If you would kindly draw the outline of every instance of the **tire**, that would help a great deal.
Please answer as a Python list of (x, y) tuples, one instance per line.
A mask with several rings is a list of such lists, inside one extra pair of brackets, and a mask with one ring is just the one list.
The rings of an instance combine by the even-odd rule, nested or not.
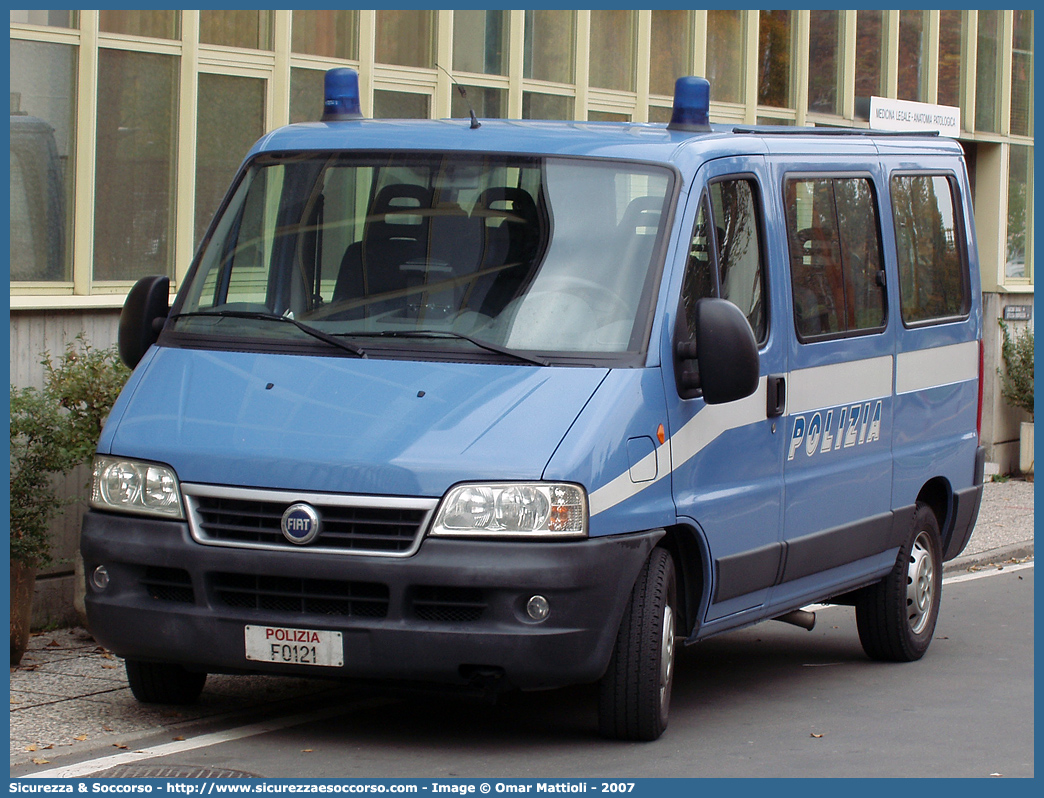
[(938, 521), (933, 511), (926, 504), (918, 503), (911, 533), (901, 549), (894, 569), (884, 580), (861, 591), (856, 600), (856, 619), (860, 641), (865, 652), (871, 659), (895, 662), (908, 662), (920, 659), (927, 650), (932, 639), (938, 617), (941, 597), (942, 575), (941, 543)]
[(202, 692), (207, 676), (205, 672), (190, 671), (176, 664), (144, 662), (128, 659), (125, 663), (128, 681), (133, 695), (140, 703), (183, 705), (193, 703)]
[(603, 736), (620, 740), (649, 741), (658, 739), (666, 728), (674, 673), (675, 609), (677, 605), (675, 569), (671, 555), (663, 548), (655, 548), (644, 565), (632, 590), (629, 603), (624, 613), (608, 668), (599, 685), (599, 730)]

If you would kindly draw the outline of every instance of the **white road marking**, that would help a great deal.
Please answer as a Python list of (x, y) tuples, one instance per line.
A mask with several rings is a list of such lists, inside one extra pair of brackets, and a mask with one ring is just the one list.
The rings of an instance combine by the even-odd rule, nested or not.
[(367, 699), (362, 701), (350, 702), (308, 713), (297, 714), (218, 732), (201, 735), (190, 739), (172, 742), (40, 771), (20, 777), (25, 778), (82, 778), (117, 766), (185, 752), (327, 719), (360, 708), (386, 703), (389, 699)]

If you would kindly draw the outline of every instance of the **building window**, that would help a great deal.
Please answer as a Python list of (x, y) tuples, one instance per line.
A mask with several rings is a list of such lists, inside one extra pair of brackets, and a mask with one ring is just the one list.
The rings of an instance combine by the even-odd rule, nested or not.
[(453, 70), (482, 74), (507, 75), (508, 68), (509, 12), (502, 10), (457, 10), (453, 16)]
[(378, 10), (376, 14), (376, 28), (375, 59), (378, 63), (423, 68), (434, 68), (435, 15), (433, 11), (419, 10)]
[(1029, 136), (1033, 135), (1033, 35), (1034, 11), (1030, 10), (1014, 10), (1014, 19), (1012, 62), (1010, 130), (1011, 135)]
[(272, 50), (272, 11), (226, 10), (201, 10), (200, 15), (200, 25), (199, 38), (201, 43), (224, 46), (252, 49)]
[(927, 67), (927, 54), (926, 37), (928, 28), (926, 11), (905, 10), (900, 12), (899, 29), (898, 98), (903, 100), (923, 102), (927, 99), (926, 85)]
[(590, 86), (619, 91), (633, 91), (635, 87), (637, 12), (624, 10), (591, 10), (590, 27)]
[(869, 180), (864, 178), (804, 178), (786, 180), (785, 192), (795, 324), (800, 339), (805, 340), (828, 335), (879, 330), (884, 326), (886, 305), (884, 288), (878, 278), (882, 267), (880, 252), (875, 196)]
[(838, 115), (840, 111), (839, 103), (842, 68), (844, 17), (842, 12), (833, 10), (821, 11), (812, 10), (810, 14), (808, 112)]
[(69, 45), (11, 40), (10, 65), (11, 106), (10, 141), (10, 280), (15, 281), (71, 281), (72, 229), (77, 48)]
[(653, 10), (651, 14), (650, 93), (673, 96), (675, 82), (678, 77), (690, 75), (692, 69), (693, 31), (692, 12), (681, 10)]
[(94, 280), (133, 280), (146, 275), (173, 275), (174, 186), (179, 59), (173, 56), (100, 48), (98, 66), (94, 233)]
[(869, 113), (869, 96), (883, 96), (882, 82), (883, 78), (882, 59), (884, 44), (884, 31), (885, 11), (859, 10), (857, 14), (855, 51), (856, 55), (855, 78), (855, 97), (866, 98), (866, 113)]
[(201, 73), (198, 82), (198, 98), (195, 197), (195, 244), (199, 244), (245, 154), (264, 131), (266, 81), (257, 78)]
[(383, 90), (375, 90), (373, 104), (373, 118), (409, 119), (425, 119), (430, 117), (430, 98), (428, 94)]
[(760, 11), (759, 32), (759, 56), (757, 101), (759, 105), (780, 108), (793, 108), (792, 89), (792, 61), (795, 12), (783, 10)]
[(740, 103), (744, 101), (746, 65), (746, 12), (739, 10), (707, 10), (707, 77), (711, 85), (711, 100), (718, 102)]
[(358, 22), (359, 12), (354, 10), (328, 10), (293, 10), (292, 18), (291, 50), (296, 53), (348, 60), (358, 59)]
[(903, 320), (906, 324), (957, 317), (968, 313), (968, 288), (959, 240), (958, 212), (950, 180), (939, 175), (898, 175), (891, 179), (893, 214), (896, 231), (896, 241), (900, 282), (900, 306)]
[(126, 35), (168, 39), (180, 39), (180, 12), (172, 10), (100, 10), (99, 15), (99, 29), (103, 32)]
[(79, 24), (78, 11), (72, 10), (10, 10), (10, 23), (27, 24), (41, 26), (69, 28), (77, 28)]
[(573, 97), (530, 92), (523, 92), (522, 119), (560, 119), (569, 120), (574, 118), (574, 101)]
[(525, 15), (523, 78), (563, 83), (573, 83), (575, 72), (575, 45), (576, 15), (574, 11), (560, 10), (526, 10)]
[(292, 68), (290, 79), (290, 124), (320, 121), (324, 111), (325, 77), (325, 71), (305, 68)]
[(505, 118), (507, 106), (507, 91), (502, 89), (461, 84), (466, 93), (466, 97), (462, 97), (458, 91), (453, 91), (451, 103), (451, 115), (455, 118), (467, 118), (470, 114), (473, 110), (477, 117), (488, 118)]
[(962, 67), (962, 48), (964, 36), (964, 20), (965, 12), (960, 10), (941, 10), (940, 15), (939, 54), (937, 89), (937, 104), (957, 107), (961, 106), (960, 94)]
[(1002, 11), (979, 10), (978, 14), (977, 39), (976, 74), (975, 127), (977, 131), (999, 132), (999, 77), (1001, 46)]
[(1032, 221), (1033, 199), (1033, 147), (1011, 144), (1009, 151), (1009, 166), (1005, 278), (1027, 279), (1032, 278), (1032, 240), (1033, 228)]

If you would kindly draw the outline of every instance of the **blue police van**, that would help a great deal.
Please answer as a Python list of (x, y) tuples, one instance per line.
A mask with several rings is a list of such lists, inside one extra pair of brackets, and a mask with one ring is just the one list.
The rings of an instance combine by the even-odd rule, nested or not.
[(501, 692), (599, 682), (599, 731), (621, 739), (656, 740), (667, 726), (676, 646), (770, 618), (808, 625), (812, 602), (853, 604), (862, 647), (877, 661), (917, 661), (930, 645), (939, 611), (942, 563), (960, 554), (975, 522), (982, 493), (982, 329), (979, 277), (969, 186), (960, 147), (932, 135), (708, 124), (708, 83), (680, 78), (670, 125), (492, 120), (393, 121), (361, 118), (355, 72), (328, 73), (324, 120), (277, 129), (254, 145), (208, 231), (171, 307), (167, 277), (144, 278), (130, 292), (120, 321), (119, 352), (135, 370), (108, 420), (93, 466), (93, 495), (82, 533), (90, 630), (123, 659), (134, 695), (142, 702), (185, 703), (198, 698), (208, 673), (290, 674), (437, 683)]

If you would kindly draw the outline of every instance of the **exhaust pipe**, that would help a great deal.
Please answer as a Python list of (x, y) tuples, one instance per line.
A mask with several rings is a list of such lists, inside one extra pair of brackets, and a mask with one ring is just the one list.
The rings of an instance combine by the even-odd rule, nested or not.
[(786, 623), (812, 631), (815, 625), (816, 621), (815, 613), (800, 609), (797, 609), (784, 614), (773, 619), (774, 620)]

